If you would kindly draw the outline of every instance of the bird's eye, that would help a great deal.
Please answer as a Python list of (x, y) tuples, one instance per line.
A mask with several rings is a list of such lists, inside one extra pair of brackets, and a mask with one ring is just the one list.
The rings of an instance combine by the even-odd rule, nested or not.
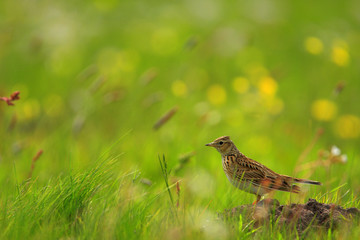
[(223, 145), (223, 143), (225, 142), (221, 141), (220, 140), (219, 145)]

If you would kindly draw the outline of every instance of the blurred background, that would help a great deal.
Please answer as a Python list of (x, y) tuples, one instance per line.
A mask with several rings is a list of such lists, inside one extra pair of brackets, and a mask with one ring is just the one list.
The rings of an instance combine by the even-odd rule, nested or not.
[[(7, 97), (15, 91), (20, 91), (20, 99), (10, 106), (0, 101), (0, 182), (3, 190), (14, 183), (26, 180), (30, 173), (41, 183), (47, 182), (50, 178), (73, 171), (80, 171), (93, 163), (115, 142), (120, 141), (110, 150), (114, 155), (124, 153), (119, 159), (118, 173), (139, 170), (142, 178), (156, 182), (162, 181), (157, 156), (164, 154), (175, 176), (185, 179), (193, 191), (205, 197), (228, 191), (230, 186), (221, 168), (220, 155), (213, 149), (205, 148), (205, 144), (220, 136), (229, 135), (243, 153), (280, 173), (310, 178), (324, 182), (325, 191), (345, 183), (347, 188), (359, 194), (360, 188), (359, 171), (360, 117), (359, 96), (360, 86), (360, 2), (355, 0), (343, 1), (306, 1), (291, 2), (280, 0), (222, 1), (218, 0), (150, 1), (130, 0), (55, 1), (1, 0), (0, 5), (0, 97)], [(32, 159), (40, 149), (44, 152), (31, 171)]]

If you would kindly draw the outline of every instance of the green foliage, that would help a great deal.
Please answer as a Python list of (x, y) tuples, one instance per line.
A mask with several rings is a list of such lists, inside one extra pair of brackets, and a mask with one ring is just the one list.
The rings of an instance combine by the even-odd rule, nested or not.
[[(347, 208), (360, 206), (359, 152), (360, 136), (360, 109), (357, 103), (360, 89), (359, 72), (360, 55), (358, 12), (359, 4), (355, 1), (301, 1), (291, 2), (283, 0), (225, 1), (218, 0), (200, 1), (112, 1), (25, 1), (1, 0), (0, 5), (0, 141), (0, 236), (5, 239), (62, 239), (66, 238), (133, 239), (173, 238), (184, 239), (268, 238), (279, 239), (299, 238), (292, 227), (278, 227), (277, 222), (257, 228), (243, 219), (219, 220), (217, 212), (254, 201), (254, 196), (237, 190), (230, 185), (221, 168), (220, 155), (203, 145), (220, 136), (229, 134), (241, 152), (280, 173), (321, 181), (323, 186), (306, 188), (303, 195), (280, 193), (273, 195), (282, 203), (305, 202), (309, 197), (321, 202), (339, 204)], [(338, 236), (357, 239), (360, 235), (357, 221), (354, 226), (329, 232), (307, 230), (308, 234), (316, 239)], [(15, 106), (7, 106), (14, 91), (20, 91), (20, 99), (12, 101)], [(332, 152), (332, 145), (338, 146), (340, 151)], [(34, 158), (41, 149), (44, 154)]]

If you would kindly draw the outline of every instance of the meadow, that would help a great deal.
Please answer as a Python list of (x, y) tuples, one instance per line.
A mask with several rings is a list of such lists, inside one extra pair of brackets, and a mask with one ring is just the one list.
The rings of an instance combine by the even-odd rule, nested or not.
[[(345, 225), (336, 229), (310, 229), (302, 236), (291, 226), (279, 226), (276, 221), (255, 227), (253, 221), (247, 222), (241, 217), (222, 220), (218, 212), (254, 202), (255, 196), (235, 189), (223, 173), (220, 154), (204, 145), (221, 136), (230, 136), (241, 152), (279, 173), (321, 181), (323, 186), (304, 186), (300, 195), (278, 192), (271, 196), (282, 204), (303, 203), (312, 198), (320, 202), (338, 204), (345, 208), (360, 207), (360, 149), (360, 109), (359, 104), (360, 80), (360, 4), (356, 1), (308, 1), (288, 2), (283, 0), (223, 1), (218, 0), (150, 1), (131, 0), (51, 1), (1, 0), (0, 5), (0, 98), (0, 188), (0, 239), (287, 239), (291, 238), (330, 239), (357, 239), (360, 235), (358, 220), (348, 219)], [(10, 101), (10, 95), (17, 91), (20, 99)]]

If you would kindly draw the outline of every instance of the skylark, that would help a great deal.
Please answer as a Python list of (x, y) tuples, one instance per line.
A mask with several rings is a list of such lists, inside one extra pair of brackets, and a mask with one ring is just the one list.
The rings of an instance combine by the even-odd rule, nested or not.
[(296, 178), (276, 173), (262, 164), (251, 159), (242, 154), (228, 136), (224, 136), (216, 139), (212, 142), (206, 145), (217, 149), (220, 153), (222, 157), (222, 165), (226, 175), (230, 182), (236, 187), (244, 191), (255, 194), (257, 198), (253, 205), (259, 202), (262, 196), (274, 190), (298, 193), (300, 192), (300, 188), (292, 183), (300, 183), (317, 185), (321, 185), (320, 182), (304, 179)]

